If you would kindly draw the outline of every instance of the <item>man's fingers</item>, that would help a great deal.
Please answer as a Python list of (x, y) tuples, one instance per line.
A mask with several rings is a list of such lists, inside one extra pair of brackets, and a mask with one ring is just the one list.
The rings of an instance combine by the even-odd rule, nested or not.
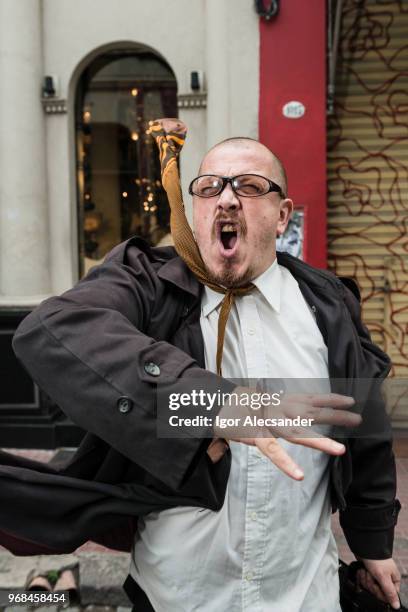
[(361, 568), (357, 573), (357, 582), (361, 587), (370, 592), (376, 597), (387, 604), (387, 600), (381, 589), (377, 583), (373, 579), (367, 570)]
[(399, 601), (398, 592), (396, 586), (393, 581), (390, 574), (386, 573), (384, 574), (380, 574), (374, 577), (381, 588), (383, 594), (387, 602), (391, 604), (394, 607), (399, 607)]
[(361, 559), (365, 566), (365, 571), (361, 575), (361, 584), (366, 586), (372, 592), (376, 592), (376, 588), (380, 588), (381, 594), (379, 598), (389, 603), (395, 609), (400, 609), (400, 604), (398, 594), (400, 586), (401, 575), (397, 566), (392, 558), (381, 560)]
[(265, 408), (266, 412), (266, 416), (272, 417), (295, 418), (304, 418), (313, 419), (315, 423), (337, 426), (357, 427), (362, 421), (361, 416), (348, 410), (354, 403), (354, 399), (336, 394), (306, 395), (288, 395), (279, 407), (268, 406)]
[(320, 394), (289, 394), (285, 396), (284, 401), (312, 405), (318, 407), (327, 407), (343, 409), (353, 406), (355, 402), (354, 398), (334, 393)]
[(362, 569), (357, 572), (357, 580), (360, 585), (372, 593), (381, 600), (392, 605), (396, 610), (400, 607), (398, 594), (400, 586), (400, 576), (398, 570), (391, 572), (381, 569), (377, 571)]
[[(277, 439), (273, 437), (259, 437), (254, 439), (255, 444), (264, 455), (279, 469), (284, 473), (295, 480), (301, 480), (305, 477), (302, 470), (279, 443)], [(323, 437), (316, 433), (317, 438), (301, 437), (290, 437), (289, 441), (295, 444), (299, 444), (311, 448), (317, 449), (332, 455), (340, 455), (344, 453), (345, 449), (344, 445), (340, 444), (329, 438)], [(303, 433), (300, 427), (297, 434)], [(288, 435), (284, 435), (285, 438), (288, 439)]]
[(294, 444), (300, 445), (322, 451), (332, 455), (342, 455), (345, 451), (345, 446), (342, 444), (320, 434), (312, 429), (310, 429), (303, 427), (274, 427), (272, 433), (274, 436), (281, 437)]
[(399, 595), (400, 591), (401, 583), (401, 579), (400, 577), (398, 578), (392, 576), (392, 580), (396, 589), (396, 590)]
[(283, 448), (275, 438), (268, 437), (270, 438), (256, 438), (255, 444), (264, 455), (269, 459), (284, 473), (296, 480), (302, 480), (304, 476), (303, 472), (299, 467)]
[[(311, 448), (325, 452), (331, 455), (342, 455), (345, 451), (345, 446), (327, 437), (320, 436), (316, 433), (311, 434), (308, 429), (308, 433), (307, 437), (295, 436), (282, 436), (290, 442), (294, 444), (301, 445), (306, 447)], [(316, 437), (308, 437), (312, 435)]]
[(317, 394), (313, 396), (312, 402), (314, 406), (321, 407), (330, 407), (336, 409), (347, 408), (353, 406), (355, 402), (354, 398), (334, 393), (330, 393), (328, 394)]
[(328, 424), (340, 426), (355, 427), (359, 425), (362, 420), (360, 415), (340, 409), (329, 408), (325, 407), (321, 408), (314, 408), (309, 409), (306, 414), (308, 418), (313, 418), (315, 423), (320, 424)]
[[(340, 409), (336, 409), (328, 407), (317, 407), (313, 405), (294, 403), (284, 404), (283, 409), (284, 418), (289, 418), (294, 419), (298, 417), (302, 418), (313, 419), (313, 422), (317, 424), (327, 424), (337, 426), (357, 427), (361, 422), (361, 416), (352, 412)], [(272, 409), (270, 410), (272, 418), (274, 414)]]
[(395, 565), (394, 569), (391, 572), (391, 579), (396, 588), (396, 589), (399, 594), (400, 590), (401, 580), (401, 575), (399, 571), (397, 566)]

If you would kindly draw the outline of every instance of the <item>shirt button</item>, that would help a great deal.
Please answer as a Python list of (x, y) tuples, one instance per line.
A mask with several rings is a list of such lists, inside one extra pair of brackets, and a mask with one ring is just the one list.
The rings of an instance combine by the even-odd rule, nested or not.
[(251, 581), (253, 577), (253, 576), (251, 572), (249, 572), (244, 576), (246, 577), (244, 577), (246, 581)]
[(248, 328), (248, 333), (249, 335), (253, 335), (255, 334), (255, 330), (252, 328)]
[(159, 376), (161, 372), (160, 373), (160, 369), (158, 365), (152, 362), (148, 362), (144, 364), (144, 369), (147, 374), (154, 376)]
[(124, 414), (130, 412), (133, 406), (133, 402), (129, 397), (125, 396), (119, 398), (117, 402), (117, 406), (120, 412)]
[(250, 515), (250, 518), (254, 521), (258, 520), (257, 519), (257, 514), (256, 512), (252, 512)]

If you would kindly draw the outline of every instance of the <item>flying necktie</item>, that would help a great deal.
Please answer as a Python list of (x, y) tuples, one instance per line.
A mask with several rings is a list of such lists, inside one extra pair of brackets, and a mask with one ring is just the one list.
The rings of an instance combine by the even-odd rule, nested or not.
[(235, 297), (248, 294), (254, 289), (253, 283), (243, 287), (231, 288), (225, 288), (214, 281), (207, 270), (200, 253), (192, 231), (186, 217), (182, 196), (177, 159), (184, 144), (187, 131), (185, 124), (177, 118), (173, 119), (164, 118), (154, 121), (150, 126), (150, 131), (158, 146), (160, 156), (162, 184), (167, 194), (170, 206), (170, 228), (176, 251), (200, 282), (217, 292), (224, 294), (218, 321), (217, 351), (216, 360), (217, 374), (222, 375), (221, 368), (226, 325)]

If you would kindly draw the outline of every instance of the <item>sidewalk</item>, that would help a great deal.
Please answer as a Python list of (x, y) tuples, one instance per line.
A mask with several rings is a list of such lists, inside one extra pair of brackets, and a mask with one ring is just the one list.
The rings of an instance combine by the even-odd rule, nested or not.
[[(1, 600), (0, 609), (9, 612), (22, 612), (28, 608), (24, 606), (12, 607), (4, 607), (5, 599), (10, 589), (16, 589), (25, 590), (28, 576), (33, 572), (38, 575), (52, 576), (67, 568), (71, 569), (75, 576), (76, 589), (70, 591), (71, 606), (64, 609), (77, 611), (85, 609), (90, 612), (97, 606), (99, 612), (130, 612), (131, 604), (123, 590), (122, 585), (128, 573), (129, 563), (129, 555), (122, 553), (117, 553), (103, 549), (97, 551), (95, 546), (85, 547), (77, 550), (74, 554), (49, 556), (16, 557), (4, 549), (0, 549), (0, 586)], [(34, 609), (52, 612), (57, 611), (57, 605), (50, 605)]]
[[(67, 568), (72, 569), (76, 578), (77, 592), (73, 594), (73, 602), (70, 607), (64, 608), (68, 612), (131, 612), (131, 604), (122, 588), (124, 582), (128, 574), (129, 564), (129, 554), (111, 550), (92, 542), (88, 542), (72, 554), (64, 555), (21, 557), (16, 557), (0, 546), (0, 592), (12, 589), (25, 589), (27, 578), (31, 573), (46, 575), (58, 573)], [(54, 451), (38, 450), (4, 449), (9, 452), (41, 462), (50, 462), (57, 454), (59, 459), (70, 452), (62, 449)], [(21, 605), (5, 607), (0, 604), (0, 612), (26, 612), (35, 610), (37, 612), (57, 612), (57, 606), (49, 605), (45, 607), (29, 608)]]
[[(89, 612), (130, 612), (131, 605), (122, 589), (122, 585), (128, 573), (129, 558), (127, 554), (112, 551), (92, 542), (89, 542), (70, 555), (27, 557), (15, 557), (0, 546), (0, 589), (23, 588), (30, 571), (35, 569), (45, 573), (51, 570), (60, 570), (67, 566), (73, 568), (77, 577), (78, 603), (73, 607), (66, 609), (78, 612), (85, 609)], [(394, 548), (394, 558), (402, 574), (402, 601), (408, 603), (408, 438), (395, 440), (395, 450), (397, 458), (398, 496), (402, 506), (397, 527)], [(334, 534), (338, 545), (340, 558), (347, 562), (353, 561), (354, 557), (348, 547), (338, 522), (337, 513), (332, 520)], [(7, 449), (7, 450), (37, 460), (47, 462), (51, 460), (58, 451), (22, 450)], [(3, 608), (0, 605), (0, 612), (24, 612), (24, 606)], [(56, 612), (56, 606), (49, 606), (43, 611)]]

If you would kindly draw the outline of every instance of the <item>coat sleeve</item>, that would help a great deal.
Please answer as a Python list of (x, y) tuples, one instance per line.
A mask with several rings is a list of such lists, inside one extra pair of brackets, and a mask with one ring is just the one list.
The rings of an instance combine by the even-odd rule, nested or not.
[[(115, 249), (103, 264), (95, 268), (73, 288), (62, 295), (45, 301), (22, 321), (14, 337), (13, 344), (14, 351), (38, 385), (47, 393), (76, 424), (99, 437), (173, 490), (182, 485), (210, 443), (209, 431), (202, 431), (202, 436), (192, 437), (187, 430), (185, 437), (174, 439), (157, 437), (156, 394), (158, 386), (180, 378), (202, 379), (205, 389), (231, 387), (231, 383), (199, 367), (191, 356), (166, 341), (158, 341), (146, 334), (158, 295), (160, 283), (149, 259), (141, 250), (132, 245), (131, 265), (126, 257), (126, 242)], [(120, 398), (125, 398), (126, 412), (118, 409), (124, 405)], [(157, 366), (153, 371), (146, 364)]]
[[(378, 435), (361, 435), (348, 441), (352, 461), (351, 472), (351, 482), (345, 494), (346, 508), (340, 511), (340, 522), (349, 545), (354, 554), (363, 558), (374, 559), (383, 559), (392, 557), (394, 531), (400, 507), (399, 502), (396, 498), (396, 474), (395, 459), (392, 448), (392, 438), (390, 421), (386, 413), (384, 401), (377, 396), (372, 404), (376, 410), (376, 427)], [(362, 322), (359, 301), (355, 292), (345, 288), (345, 300), (362, 346), (378, 355), (378, 363), (383, 363), (383, 372), (377, 371), (374, 376), (384, 375), (388, 372), (390, 362), (388, 357), (376, 346), (372, 343), (369, 332)]]

